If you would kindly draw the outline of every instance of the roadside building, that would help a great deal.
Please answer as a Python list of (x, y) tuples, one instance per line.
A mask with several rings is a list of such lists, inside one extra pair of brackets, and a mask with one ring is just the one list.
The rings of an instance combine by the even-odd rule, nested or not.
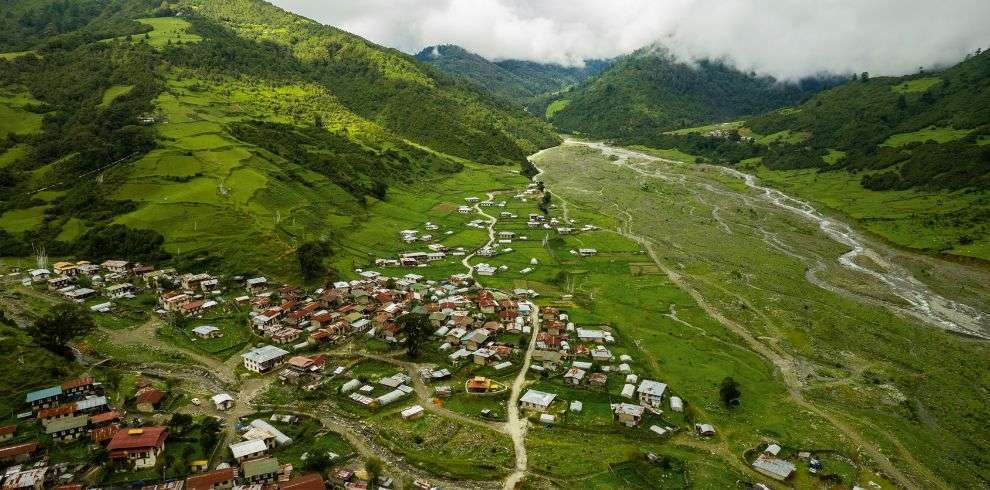
[(289, 352), (275, 346), (267, 345), (262, 347), (256, 348), (242, 355), (245, 368), (253, 372), (262, 373), (268, 372), (282, 362), (288, 356)]
[(546, 412), (556, 397), (556, 395), (554, 394), (543, 392), (537, 390), (529, 389), (520, 399), (520, 407), (526, 410), (531, 410), (541, 412)]
[(164, 445), (168, 435), (168, 430), (164, 427), (145, 427), (141, 428), (120, 429), (107, 446), (108, 456), (115, 464), (128, 466), (134, 469), (152, 468), (156, 466), (158, 459), (164, 450)]

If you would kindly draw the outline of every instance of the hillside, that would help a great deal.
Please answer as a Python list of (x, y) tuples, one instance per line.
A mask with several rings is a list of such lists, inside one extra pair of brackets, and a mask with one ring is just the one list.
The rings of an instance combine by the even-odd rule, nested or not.
[(629, 139), (648, 137), (663, 131), (730, 119), (749, 114), (758, 114), (799, 102), (810, 93), (821, 88), (823, 81), (809, 80), (799, 84), (781, 83), (769, 77), (760, 77), (742, 72), (720, 61), (702, 60), (692, 64), (677, 60), (661, 47), (646, 47), (621, 59), (599, 75), (559, 97), (558, 110), (552, 114), (552, 122), (563, 131), (587, 134), (595, 137)]
[[(308, 240), (338, 241), (365, 221), (368, 201), (386, 199), (390, 189), (460, 170), (466, 162), (518, 165), (531, 153), (559, 141), (547, 124), (492, 99), (465, 82), (447, 77), (401, 53), (283, 11), (259, 0), (154, 2), (149, 0), (3, 1), (13, 14), (0, 19), (0, 31), (17, 34), (0, 38), (0, 218), (0, 247), (6, 255), (25, 255), (43, 247), (52, 255), (98, 251), (100, 256), (122, 255), (150, 260), (171, 256), (173, 260), (222, 261), (227, 267), (296, 276), (295, 248)], [(46, 25), (38, 20), (53, 16), (59, 20)]]
[(492, 61), (454, 45), (439, 45), (425, 48), (415, 56), (417, 60), (435, 67), (444, 73), (468, 80), (496, 98), (517, 105), (524, 105), (535, 113), (542, 113), (540, 105), (545, 108), (547, 96), (595, 75), (607, 67), (611, 61), (597, 60), (587, 60), (582, 67), (567, 67), (556, 64), (549, 64), (518, 60), (508, 60)]
[(628, 139), (626, 143), (635, 143), (655, 148), (674, 149), (691, 157), (742, 168), (785, 190), (821, 203), (858, 220), (863, 227), (895, 243), (920, 250), (990, 259), (990, 76), (990, 53), (977, 54), (943, 71), (896, 77), (863, 77), (817, 94), (801, 105), (738, 121)]

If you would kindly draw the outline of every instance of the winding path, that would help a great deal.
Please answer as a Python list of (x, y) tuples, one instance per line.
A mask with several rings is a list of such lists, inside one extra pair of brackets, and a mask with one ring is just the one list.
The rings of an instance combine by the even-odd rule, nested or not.
[[(496, 242), (495, 227), (498, 221), (495, 217), (490, 215), (483, 211), (477, 202), (474, 206), (475, 212), (489, 219), (487, 229), (489, 236), (489, 241), (481, 248), (490, 247)], [(475, 267), (469, 261), (477, 255), (477, 250), (468, 255), (462, 260), (462, 264), (468, 269), (468, 274), (474, 279)], [(486, 193), (489, 201), (494, 200), (495, 192)]]
[(540, 323), (539, 312), (534, 308), (531, 314), (532, 333), (527, 350), (524, 357), (522, 367), (512, 385), (509, 399), (507, 403), (507, 420), (505, 428), (512, 438), (515, 450), (516, 460), (516, 467), (514, 472), (505, 480), (503, 490), (512, 490), (525, 477), (528, 467), (528, 457), (525, 445), (525, 439), (527, 424), (527, 420), (520, 417), (518, 404), (520, 393), (526, 382), (526, 375), (530, 366), (538, 335)]

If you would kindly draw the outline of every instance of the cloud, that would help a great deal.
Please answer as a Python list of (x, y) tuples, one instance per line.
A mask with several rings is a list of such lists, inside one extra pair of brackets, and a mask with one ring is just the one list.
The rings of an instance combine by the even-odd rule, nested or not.
[(874, 74), (896, 75), (913, 72), (920, 66), (929, 67), (954, 63), (973, 50), (990, 47), (990, 0), (704, 0), (272, 0), (278, 6), (412, 54), (431, 44), (457, 44), (493, 60), (510, 58), (575, 65), (584, 59), (614, 57), (659, 41), (683, 59), (724, 58), (744, 69), (790, 79), (823, 71), (841, 73), (868, 71)]

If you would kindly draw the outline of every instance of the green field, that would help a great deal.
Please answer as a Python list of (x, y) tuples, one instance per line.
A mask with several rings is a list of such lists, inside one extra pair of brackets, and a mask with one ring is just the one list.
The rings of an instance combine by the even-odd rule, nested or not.
[(26, 111), (26, 106), (30, 104), (38, 104), (39, 102), (31, 97), (26, 91), (19, 90), (15, 87), (2, 87), (0, 91), (0, 136), (4, 136), (10, 133), (21, 134), (30, 134), (39, 132), (41, 128), (42, 114)]
[[(610, 256), (581, 261), (580, 268), (587, 271), (572, 282), (579, 307), (569, 311), (578, 322), (607, 322), (643, 351), (632, 356), (648, 360), (647, 367), (693, 405), (693, 420), (713, 420), (719, 431), (718, 444), (699, 443), (703, 449), (726, 445), (731, 453), (740, 454), (769, 437), (788, 447), (832, 448), (854, 461), (862, 472), (877, 468), (871, 456), (849, 444), (849, 429), (884, 454), (893, 455), (894, 463), (916, 481), (938, 480), (967, 487), (977, 466), (983, 437), (975, 434), (973, 424), (987, 415), (966, 415), (944, 407), (945, 398), (965, 399), (967, 406), (978, 407), (984, 398), (977, 387), (955, 379), (954, 372), (969, 362), (990, 363), (985, 351), (966, 341), (918, 323), (904, 320), (883, 309), (835, 294), (806, 282), (806, 262), (787, 253), (827, 259), (825, 277), (845, 288), (883, 299), (882, 290), (862, 276), (847, 276), (831, 264), (844, 248), (818, 234), (814, 225), (745, 197), (731, 197), (745, 191), (739, 181), (710, 170), (663, 164), (663, 178), (650, 179), (615, 166), (590, 149), (566, 146), (542, 154), (538, 163), (550, 188), (566, 201), (571, 216), (598, 213), (620, 221), (622, 228), (650, 240), (659, 262), (682, 278), (684, 286), (698, 292), (708, 304), (748, 333), (750, 340), (707, 315), (683, 289), (641, 264), (649, 258)], [(626, 459), (621, 441), (608, 439), (574, 447), (553, 436), (555, 429), (531, 439), (530, 463), (567, 477), (608, 471), (610, 465)], [(723, 487), (742, 476), (729, 458), (683, 454), (697, 444), (684, 434), (663, 445), (663, 452), (679, 451), (694, 486)], [(982, 274), (946, 266), (932, 276), (952, 275), (961, 287), (951, 288), (949, 279), (927, 279), (936, 288), (966, 297), (965, 287), (986, 292)], [(717, 400), (717, 382), (730, 374), (744, 387), (741, 407), (727, 411)], [(799, 366), (801, 399), (788, 395), (788, 375), (763, 352), (766, 348)], [(809, 172), (800, 183), (792, 176), (794, 187), (831, 186), (837, 199), (845, 193), (850, 202), (863, 197)], [(937, 197), (903, 195), (884, 206), (906, 206), (905, 216)], [(834, 464), (834, 469), (848, 486), (861, 476)], [(925, 410), (935, 425), (919, 425), (915, 410)], [(936, 444), (953, 456), (936, 456), (923, 449)], [(830, 421), (838, 418), (853, 428), (840, 429)], [(816, 406), (817, 413), (805, 409), (804, 402)], [(606, 481), (621, 477), (610, 471)]]
[(550, 103), (547, 107), (545, 111), (545, 119), (552, 119), (555, 114), (560, 111), (566, 108), (570, 102), (568, 99), (559, 99)]
[(891, 146), (896, 147), (915, 142), (925, 142), (931, 140), (941, 143), (962, 139), (973, 131), (969, 129), (957, 129), (937, 127), (932, 126), (924, 129), (909, 133), (901, 133), (890, 136), (883, 144), (887, 146)]
[(112, 103), (116, 98), (127, 94), (133, 89), (133, 85), (113, 85), (104, 92), (100, 106), (104, 107)]
[(940, 77), (926, 77), (907, 81), (890, 87), (893, 92), (905, 94), (926, 92), (929, 88), (933, 87), (942, 81)]

